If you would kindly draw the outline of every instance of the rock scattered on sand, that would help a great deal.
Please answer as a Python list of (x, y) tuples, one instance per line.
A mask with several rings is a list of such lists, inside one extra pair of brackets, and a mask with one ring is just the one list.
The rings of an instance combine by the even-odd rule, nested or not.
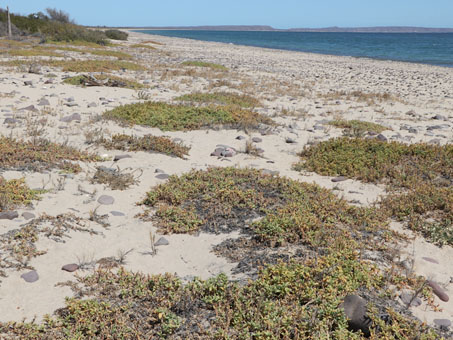
[(402, 301), (406, 306), (410, 304), (410, 306), (415, 307), (417, 307), (421, 305), (422, 303), (421, 299), (417, 297), (414, 298), (414, 296), (413, 292), (402, 292), (400, 296), (400, 298)]
[(332, 178), (331, 181), (335, 183), (339, 182), (346, 181), (348, 178), (344, 176), (337, 176), (339, 177)]
[(285, 142), (289, 144), (293, 144), (297, 143), (293, 138), (287, 137), (285, 140)]
[(38, 110), (34, 105), (30, 105), (26, 107), (25, 107), (19, 110), (22, 111), (26, 111), (24, 110), (29, 111), (38, 112)]
[(49, 106), (50, 104), (49, 100), (45, 98), (42, 98), (38, 104), (38, 106)]
[(94, 102), (92, 102), (88, 104), (87, 107), (90, 108), (97, 107), (97, 104)]
[(431, 280), (428, 280), (427, 283), (433, 290), (434, 294), (439, 297), (439, 299), (445, 302), (447, 302), (449, 301), (449, 297), (440, 286), (439, 284)]
[(447, 319), (435, 319), (433, 320), (434, 324), (435, 324), (441, 327), (447, 328), (451, 326), (451, 321)]
[(79, 265), (78, 265), (74, 263), (70, 264), (63, 265), (61, 269), (68, 272), (73, 272), (79, 269)]
[(218, 145), (214, 151), (210, 154), (211, 156), (222, 157), (232, 157), (236, 155), (236, 151), (234, 148), (226, 146), (220, 145)]
[(28, 212), (23, 212), (21, 216), (27, 220), (35, 218), (35, 214)]
[(445, 121), (448, 119), (444, 116), (439, 114), (436, 114), (436, 115), (432, 117), (432, 119), (437, 120), (441, 120)]
[(121, 159), (132, 158), (132, 156), (127, 154), (124, 154), (120, 155), (115, 155), (113, 161), (116, 161), (114, 162), (121, 160)]
[(370, 336), (370, 331), (371, 319), (367, 315), (367, 308), (366, 301), (360, 297), (356, 295), (347, 295), (340, 307), (344, 309), (348, 322), (349, 329), (352, 331), (357, 331), (361, 330), (365, 336)]
[(258, 143), (262, 142), (262, 138), (258, 137), (253, 137), (252, 140), (254, 143)]
[(33, 81), (29, 80), (25, 81), (24, 80), (24, 84), (25, 86), (29, 86), (33, 85)]
[(37, 272), (33, 270), (34, 271), (30, 271), (21, 275), (21, 278), (25, 281), (29, 283), (32, 283), (38, 280), (39, 278), (39, 276)]
[(164, 246), (169, 245), (169, 241), (165, 238), (164, 237), (160, 237), (154, 244), (156, 246)]
[(155, 176), (158, 180), (159, 179), (164, 180), (169, 178), (170, 176), (170, 175), (163, 173), (161, 173)]
[(19, 120), (12, 118), (5, 118), (4, 123), (4, 124), (8, 125), (13, 124), (15, 124), (19, 122)]
[(125, 214), (119, 211), (110, 211), (110, 213), (114, 216), (118, 217), (121, 216), (125, 216)]
[(388, 140), (387, 137), (383, 136), (385, 135), (379, 134), (378, 134), (376, 138), (381, 141), (386, 142)]
[(98, 203), (102, 204), (103, 205), (112, 205), (114, 202), (115, 201), (113, 197), (108, 195), (101, 195), (98, 199)]
[(428, 262), (435, 263), (435, 264), (439, 264), (440, 263), (436, 260), (432, 258), (428, 257), (422, 257), (422, 259)]
[(7, 211), (3, 212), (0, 212), (0, 220), (5, 219), (12, 220), (18, 217), (19, 216), (17, 211)]
[(60, 119), (61, 122), (65, 122), (68, 123), (74, 121), (81, 121), (81, 115), (78, 113), (74, 113), (72, 114), (64, 117)]
[(236, 140), (242, 140), (246, 139), (246, 137), (241, 135), (240, 135), (236, 137)]

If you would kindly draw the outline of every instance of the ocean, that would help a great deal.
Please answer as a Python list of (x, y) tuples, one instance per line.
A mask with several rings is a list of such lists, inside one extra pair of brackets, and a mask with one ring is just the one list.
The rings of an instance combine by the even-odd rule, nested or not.
[(448, 67), (453, 67), (453, 33), (356, 33), (280, 32), (254, 31), (203, 31), (181, 30), (137, 30), (137, 32), (166, 36), (218, 42), (286, 50), (345, 56), (362, 57), (384, 60), (391, 60), (429, 64)]

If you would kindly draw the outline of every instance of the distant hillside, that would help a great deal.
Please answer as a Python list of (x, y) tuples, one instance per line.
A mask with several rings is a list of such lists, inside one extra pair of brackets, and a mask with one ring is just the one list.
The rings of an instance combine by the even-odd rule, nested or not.
[(156, 27), (120, 27), (123, 28), (139, 29), (160, 30), (200, 30), (235, 31), (268, 31), (291, 32), (352, 32), (361, 33), (359, 32), (368, 33), (453, 33), (453, 28), (432, 28), (420, 27), (398, 26), (388, 26), (366, 27), (338, 27), (316, 28), (301, 28), (281, 29), (277, 29), (270, 26), (262, 25), (220, 25), (218, 26), (178, 26)]

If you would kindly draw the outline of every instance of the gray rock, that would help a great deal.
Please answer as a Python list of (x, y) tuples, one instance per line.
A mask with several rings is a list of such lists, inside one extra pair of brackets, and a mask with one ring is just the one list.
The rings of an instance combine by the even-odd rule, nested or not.
[(344, 176), (337, 176), (339, 177), (332, 178), (331, 181), (335, 183), (339, 182), (346, 181), (348, 178)]
[(385, 135), (379, 134), (378, 134), (376, 138), (377, 139), (381, 141), (386, 142), (388, 140), (387, 137), (383, 136)]
[(164, 237), (160, 237), (154, 244), (156, 246), (164, 246), (169, 245), (169, 241), (165, 238)]
[(448, 119), (444, 116), (439, 114), (436, 114), (436, 115), (432, 117), (432, 119), (437, 120), (441, 120), (445, 121)]
[(5, 124), (14, 124), (19, 122), (19, 120), (12, 118), (5, 118), (4, 123)]
[(286, 143), (291, 144), (297, 143), (295, 140), (289, 137), (288, 136), (285, 140)]
[(421, 305), (422, 303), (421, 299), (417, 297), (413, 298), (414, 296), (415, 295), (411, 292), (409, 292), (405, 291), (400, 294), (400, 298), (405, 305), (408, 306), (409, 304), (410, 303), (412, 307), (417, 307)]
[(433, 320), (434, 324), (435, 324), (441, 327), (448, 328), (452, 325), (451, 321), (447, 319), (435, 319)]
[(118, 161), (122, 159), (131, 158), (133, 157), (127, 154), (122, 154), (124, 155), (115, 155), (113, 161)]
[(73, 107), (78, 106), (78, 104), (73, 102), (70, 102), (63, 104), (69, 107)]
[(246, 139), (246, 137), (241, 135), (239, 136), (238, 137), (237, 135), (236, 140), (242, 140)]
[(164, 173), (166, 172), (161, 169), (157, 168), (156, 168), (154, 172), (157, 173)]
[(97, 107), (97, 104), (94, 102), (92, 102), (88, 104), (87, 107), (90, 108)]
[(414, 128), (409, 128), (408, 131), (409, 133), (416, 134), (418, 133), (418, 130)]
[(440, 286), (439, 284), (431, 280), (428, 280), (427, 283), (433, 290), (434, 294), (439, 297), (440, 300), (444, 302), (448, 302), (449, 301), (449, 297)]
[(110, 211), (110, 213), (114, 216), (118, 217), (125, 216), (125, 214), (119, 211)]
[(21, 216), (27, 220), (35, 218), (35, 214), (28, 212), (23, 212)]
[(34, 105), (30, 105), (21, 109), (19, 110), (23, 111), (25, 110), (29, 111), (38, 112), (38, 110)]
[(29, 68), (28, 72), (34, 74), (40, 74), (41, 72), (41, 68), (39, 64), (31, 64)]
[(24, 80), (24, 85), (29, 86), (33, 85), (33, 81), (29, 80), (25, 81)]
[(32, 283), (38, 280), (39, 278), (39, 276), (37, 272), (33, 270), (33, 271), (28, 272), (21, 275), (21, 278), (25, 281), (29, 283)]
[(61, 122), (65, 122), (68, 123), (74, 121), (81, 121), (81, 115), (78, 113), (74, 113), (72, 114), (64, 117), (60, 119)]
[(78, 265), (74, 263), (70, 264), (68, 264), (64, 265), (61, 269), (68, 272), (73, 272), (79, 269), (79, 265)]
[(19, 216), (17, 211), (3, 211), (5, 212), (0, 212), (0, 220), (5, 219), (12, 220), (18, 217)]
[(258, 137), (253, 137), (252, 140), (253, 142), (258, 143), (262, 142), (262, 138)]
[(344, 310), (346, 316), (348, 320), (348, 326), (351, 331), (362, 331), (367, 338), (370, 334), (370, 330), (371, 320), (367, 315), (367, 305), (365, 300), (360, 297), (356, 295), (347, 295), (341, 305)]
[(217, 148), (214, 150), (215, 151), (211, 153), (210, 156), (214, 156), (219, 157), (223, 154), (221, 153), (226, 149), (222, 148)]
[(42, 98), (38, 104), (38, 106), (49, 106), (50, 104), (50, 103), (46, 98)]
[(432, 258), (428, 257), (422, 257), (422, 259), (428, 262), (435, 263), (435, 264), (439, 264), (440, 263), (436, 260)]
[(113, 197), (111, 196), (106, 195), (102, 195), (98, 198), (97, 202), (103, 205), (112, 205), (114, 202), (115, 201)]
[(74, 97), (70, 97), (65, 99), (67, 100), (65, 101), (70, 102), (74, 102), (75, 101)]
[(221, 153), (221, 156), (224, 157), (234, 157), (232, 156), (236, 155), (236, 151), (232, 148), (228, 148), (224, 149)]
[(164, 180), (169, 178), (171, 176), (169, 175), (164, 173), (162, 173), (160, 174), (156, 175), (158, 176), (154, 176), (158, 179)]

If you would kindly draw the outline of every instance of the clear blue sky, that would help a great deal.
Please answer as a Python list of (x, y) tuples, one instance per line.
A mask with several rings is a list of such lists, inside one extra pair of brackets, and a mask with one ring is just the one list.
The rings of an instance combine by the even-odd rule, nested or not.
[(276, 28), (344, 26), (352, 27), (363, 26), (413, 26), (436, 27), (453, 27), (453, 0), (288, 0), (226, 0), (222, 1), (210, 0), (65, 0), (0, 0), (0, 8), (9, 5), (12, 12), (26, 14), (41, 11), (48, 7), (61, 9), (69, 13), (79, 24), (88, 25), (127, 26), (177, 26), (200, 25), (270, 25)]

